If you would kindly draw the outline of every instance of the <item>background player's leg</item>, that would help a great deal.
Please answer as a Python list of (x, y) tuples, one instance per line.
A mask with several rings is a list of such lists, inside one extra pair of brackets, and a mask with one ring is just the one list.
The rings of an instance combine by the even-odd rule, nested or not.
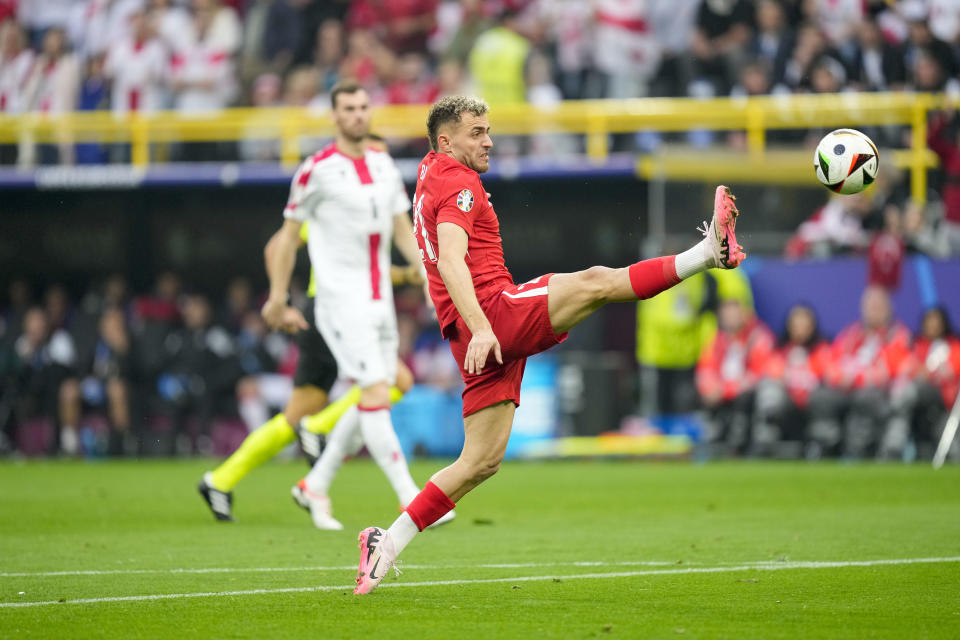
[(311, 494), (318, 496), (327, 496), (329, 488), (345, 457), (350, 455), (355, 436), (359, 429), (359, 413), (358, 408), (354, 405), (348, 407), (331, 432), (321, 455), (304, 479), (304, 483)]
[(217, 491), (228, 492), (249, 472), (273, 456), (296, 439), (293, 427), (306, 414), (319, 412), (327, 401), (327, 392), (315, 386), (306, 385), (295, 388), (284, 412), (275, 416), (250, 434), (236, 451), (209, 475), (213, 486)]
[[(319, 413), (305, 417), (301, 423), (302, 427), (315, 434), (329, 434), (334, 428), (349, 408), (358, 404), (360, 400), (361, 390), (359, 386), (355, 386), (337, 400), (331, 403)], [(397, 402), (412, 388), (414, 381), (412, 373), (402, 361), (398, 361), (398, 368), (396, 385), (390, 388), (389, 401), (392, 406)]]
[(402, 504), (409, 504), (419, 491), (409, 472), (400, 444), (393, 427), (390, 415), (390, 390), (387, 382), (379, 382), (362, 389), (359, 407), (359, 422), (364, 441), (371, 455), (387, 477)]

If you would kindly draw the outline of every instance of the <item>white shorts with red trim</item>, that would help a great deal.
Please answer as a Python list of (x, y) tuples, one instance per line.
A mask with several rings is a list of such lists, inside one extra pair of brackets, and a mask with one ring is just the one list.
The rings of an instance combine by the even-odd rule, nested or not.
[(385, 300), (370, 301), (360, 305), (345, 303), (344, 299), (325, 300), (318, 296), (315, 300), (315, 319), (317, 328), (336, 359), (340, 377), (352, 380), (362, 388), (381, 382), (392, 385), (396, 382), (399, 339), (392, 297)]

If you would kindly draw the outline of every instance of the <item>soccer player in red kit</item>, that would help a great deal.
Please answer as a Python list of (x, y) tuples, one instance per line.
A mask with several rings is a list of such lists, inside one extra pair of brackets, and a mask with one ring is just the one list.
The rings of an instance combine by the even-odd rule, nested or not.
[(734, 235), (737, 211), (728, 188), (721, 186), (716, 190), (713, 220), (701, 230), (705, 239), (682, 254), (651, 259), (618, 269), (596, 266), (576, 273), (548, 274), (516, 286), (504, 263), (498, 220), (478, 175), (489, 169), (490, 127), (487, 117), (488, 105), (478, 98), (450, 95), (433, 104), (426, 123), (431, 150), (420, 165), (413, 206), (414, 227), (443, 335), (449, 342), (464, 379), (463, 406), (465, 442), (458, 460), (436, 473), (390, 528), (369, 527), (358, 536), (361, 553), (355, 595), (372, 592), (414, 536), (453, 508), (457, 501), (497, 471), (504, 454), (511, 429), (526, 358), (563, 341), (571, 328), (607, 303), (646, 299), (707, 268), (734, 268), (746, 258)]

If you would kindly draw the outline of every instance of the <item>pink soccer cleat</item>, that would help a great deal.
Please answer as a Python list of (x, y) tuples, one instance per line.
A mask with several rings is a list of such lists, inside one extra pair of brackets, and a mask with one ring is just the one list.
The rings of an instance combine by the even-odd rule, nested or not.
[(369, 594), (378, 586), (385, 575), (393, 566), (397, 555), (388, 532), (377, 527), (370, 527), (360, 532), (358, 539), (358, 545), (361, 551), (361, 557), (356, 580), (357, 586), (354, 590), (355, 595)]
[(715, 268), (731, 269), (739, 266), (746, 257), (742, 247), (737, 242), (735, 234), (735, 226), (739, 212), (734, 202), (735, 198), (728, 187), (721, 185), (716, 188), (715, 195), (714, 214), (709, 226), (704, 221), (703, 228), (699, 229), (705, 236), (709, 250), (713, 258)]

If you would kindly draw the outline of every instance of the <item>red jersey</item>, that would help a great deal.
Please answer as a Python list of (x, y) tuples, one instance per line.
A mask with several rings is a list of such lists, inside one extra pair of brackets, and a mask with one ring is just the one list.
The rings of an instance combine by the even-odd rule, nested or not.
[(420, 164), (413, 206), (414, 230), (428, 277), (430, 294), (436, 309), (442, 332), (457, 319), (458, 314), (437, 268), (438, 252), (437, 225), (442, 222), (454, 223), (464, 229), (468, 236), (467, 252), (464, 260), (470, 271), (478, 300), (482, 306), (493, 295), (498, 295), (506, 287), (513, 285), (513, 278), (505, 266), (498, 219), (477, 173), (446, 154), (430, 152)]
[(832, 366), (826, 378), (833, 386), (850, 387), (857, 389), (872, 386), (886, 389), (899, 369), (904, 359), (910, 354), (910, 332), (904, 325), (894, 321), (889, 327), (870, 331), (859, 321), (850, 325), (838, 334), (832, 346)]
[(772, 379), (781, 381), (792, 400), (798, 407), (806, 407), (811, 392), (821, 385), (831, 365), (831, 352), (829, 344), (825, 342), (819, 342), (809, 347), (790, 343), (779, 348), (772, 353), (768, 365), (767, 376)]
[(914, 379), (921, 376), (940, 390), (945, 406), (949, 409), (960, 391), (960, 340), (952, 335), (932, 342), (921, 336), (916, 339), (909, 357), (905, 359), (900, 368), (900, 375), (907, 379)]
[(742, 393), (753, 389), (767, 371), (769, 360), (774, 348), (774, 337), (768, 328), (756, 319), (752, 319), (736, 334), (718, 331), (713, 341), (708, 344), (702, 352), (696, 368), (695, 379), (698, 390), (703, 395), (719, 390), (724, 401), (732, 400)]

